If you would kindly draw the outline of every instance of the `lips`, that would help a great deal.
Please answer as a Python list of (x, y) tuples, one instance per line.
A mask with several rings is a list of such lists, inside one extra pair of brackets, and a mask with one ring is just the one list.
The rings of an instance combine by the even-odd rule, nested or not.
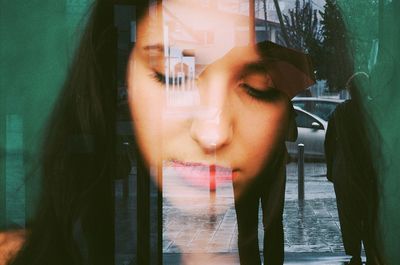
[(166, 166), (173, 169), (174, 172), (186, 182), (194, 186), (205, 187), (210, 187), (210, 189), (215, 189), (219, 185), (226, 183), (231, 182), (235, 171), (230, 168), (218, 165), (212, 164), (211, 165), (207, 164), (191, 162), (186, 162), (174, 160), (173, 161), (169, 161), (163, 166)]

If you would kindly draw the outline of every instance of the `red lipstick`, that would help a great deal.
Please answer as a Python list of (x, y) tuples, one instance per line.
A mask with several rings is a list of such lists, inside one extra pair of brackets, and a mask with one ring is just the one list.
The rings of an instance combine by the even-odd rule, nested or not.
[(234, 171), (230, 168), (218, 165), (193, 162), (186, 162), (175, 160), (169, 161), (164, 165), (171, 168), (172, 168), (176, 174), (180, 177), (186, 182), (194, 186), (205, 187), (209, 187), (211, 191), (215, 191), (218, 185), (226, 183), (231, 182)]

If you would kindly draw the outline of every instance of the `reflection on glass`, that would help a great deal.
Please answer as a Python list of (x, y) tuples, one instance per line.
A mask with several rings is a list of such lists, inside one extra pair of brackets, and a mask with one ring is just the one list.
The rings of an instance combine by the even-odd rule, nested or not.
[[(26, 236), (24, 230), (4, 233), (16, 239), (13, 251), (17, 252), (25, 238), (26, 243), (11, 264), (16, 265), (35, 261), (39, 264), (113, 263), (114, 246), (122, 248), (121, 242), (138, 241), (138, 256), (131, 263), (149, 264), (160, 260), (161, 239), (166, 249), (182, 253), (182, 264), (201, 263), (210, 258), (218, 265), (221, 252), (230, 251), (241, 263), (261, 264), (260, 244), (265, 264), (283, 262), (284, 235), (282, 221), (286, 179), (286, 158), (285, 141), (295, 141), (297, 134), (294, 111), (290, 99), (314, 83), (314, 74), (329, 79), (303, 95), (323, 95), (325, 83), (333, 90), (342, 89), (343, 80), (362, 72), (367, 76), (382, 75), (384, 80), (373, 78), (359, 86), (364, 91), (391, 84), (396, 54), (380, 36), (387, 27), (371, 27), (371, 32), (359, 47), (367, 52), (358, 59), (346, 58), (345, 34), (336, 34), (332, 45), (324, 42), (330, 36), (320, 36), (319, 14), (326, 22), (333, 17), (310, 7), (321, 5), (321, 1), (294, 1), (295, 7), (288, 1), (250, 1), (228, 0), (212, 1), (178, 0), (156, 1), (118, 1), (94, 1), (93, 11), (85, 30), (43, 138), (39, 170), (43, 177), (40, 189), (22, 182), (24, 174), (30, 175), (30, 151), (24, 152), (30, 142), (40, 142), (30, 134), (39, 127), (33, 117), (45, 109), (32, 107), (35, 102), (43, 105), (52, 98), (43, 92), (56, 91), (41, 75), (41, 70), (53, 69), (56, 56), (60, 56), (65, 42), (46, 37), (54, 32), (72, 31), (86, 1), (65, 1), (42, 13), (24, 12), (30, 20), (41, 19), (37, 25), (21, 24), (38, 29), (28, 43), (14, 40), (14, 28), (2, 30), (9, 38), (6, 45), (16, 54), (15, 58), (4, 53), (5, 77), (18, 68), (13, 63), (25, 60), (34, 76), (6, 80), (11, 92), (1, 94), (1, 129), (6, 135), (0, 142), (5, 147), (0, 186), (2, 192), (0, 224), (23, 226), (35, 204), (35, 190), (43, 190), (37, 216), (27, 222)], [(287, 228), (304, 243), (308, 235), (307, 226), (308, 206), (319, 208), (322, 204), (305, 203), (304, 208), (296, 209), (294, 225)], [(315, 115), (309, 115), (319, 128), (307, 121), (309, 131), (322, 133), (332, 109), (329, 105), (316, 105)], [(325, 66), (337, 74), (324, 75), (322, 66), (315, 73), (309, 57), (285, 46), (296, 47), (308, 52), (316, 58), (331, 58)], [(395, 1), (373, 1), (372, 7), (380, 7), (379, 12), (368, 9), (372, 21), (379, 16), (382, 24), (385, 7), (395, 6)], [(21, 108), (13, 105), (20, 100), (20, 82), (27, 79), (25, 86), (37, 92), (29, 93)], [(313, 53), (308, 37), (298, 25), (310, 25), (312, 42), (323, 55)], [(321, 145), (312, 139), (305, 146), (306, 150), (319, 149), (318, 158), (323, 157)], [(336, 17), (332, 32), (344, 33), (346, 25)], [(350, 15), (359, 1), (342, 2), (342, 8)], [(11, 10), (5, 14), (10, 25), (19, 25), (17, 16)], [(128, 215), (138, 221), (123, 231), (119, 230)], [(336, 1), (327, 1), (326, 9), (338, 15)], [(161, 198), (164, 204), (163, 228), (164, 238), (160, 237)], [(369, 103), (376, 104), (378, 92), (365, 95)], [(25, 206), (25, 216), (14, 210), (11, 205)], [(50, 21), (62, 22), (60, 27), (47, 29)], [(24, 186), (25, 192), (15, 195), (16, 185)], [(48, 47), (54, 47), (53, 55), (45, 56)], [(137, 169), (134, 179), (130, 173), (132, 166)], [(351, 38), (350, 43), (359, 44), (358, 38)], [(131, 148), (120, 148), (127, 142)], [(17, 49), (19, 42), (27, 46)], [(20, 202), (13, 204), (14, 195)], [(44, 66), (40, 63), (47, 60), (49, 64)], [(308, 120), (298, 116), (299, 122)], [(329, 96), (340, 96), (330, 91)], [(115, 193), (109, 188), (114, 183)], [(371, 209), (375, 215), (377, 207)]]

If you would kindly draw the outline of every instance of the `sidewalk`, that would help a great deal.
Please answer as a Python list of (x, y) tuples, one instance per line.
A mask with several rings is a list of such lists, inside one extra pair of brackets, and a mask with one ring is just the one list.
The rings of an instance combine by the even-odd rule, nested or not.
[[(341, 265), (345, 264), (344, 262), (349, 260), (349, 258), (341, 254), (333, 253), (326, 253), (322, 254), (318, 253), (285, 253), (285, 265), (322, 265), (320, 264), (328, 265)], [(237, 253), (219, 253), (218, 258), (208, 259), (204, 264), (229, 265), (240, 265), (240, 264), (237, 258)], [(181, 259), (190, 258), (189, 255), (197, 255), (195, 254), (190, 254), (164, 253), (163, 258), (163, 265), (176, 265), (180, 264)], [(363, 261), (365, 264), (365, 257)]]
[[(177, 194), (168, 191), (168, 186), (173, 184), (166, 181), (164, 187), (163, 224), (163, 250), (166, 260), (173, 260), (176, 253), (180, 253), (184, 256), (203, 253), (222, 254), (221, 258), (231, 265), (237, 257), (237, 233), (236, 216), (233, 204), (233, 191), (229, 185), (218, 188), (215, 198), (211, 199), (207, 191), (202, 195), (194, 198), (188, 194), (183, 193)], [(305, 163), (305, 200), (303, 205), (299, 205), (297, 198), (297, 164), (292, 163), (287, 166), (287, 178), (286, 197), (284, 213), (285, 249), (287, 264), (304, 264), (295, 262), (311, 256), (316, 261), (328, 257), (329, 263), (318, 263), (322, 264), (342, 264), (341, 260), (346, 260), (344, 256), (333, 186), (325, 179), (326, 169), (324, 163)], [(183, 200), (189, 209), (187, 213), (185, 209), (180, 211), (172, 206), (169, 200)], [(262, 239), (262, 225), (260, 221), (259, 228), (259, 238)], [(179, 250), (176, 245), (183, 246)], [(260, 239), (260, 248), (263, 243)], [(334, 259), (338, 263), (332, 263)], [(261, 221), (261, 210), (259, 216)]]
[[(209, 190), (205, 189), (203, 194), (198, 194), (194, 197), (190, 191), (182, 191), (178, 193), (171, 188), (175, 186), (172, 180), (168, 182), (168, 178), (164, 178), (163, 195), (163, 255), (164, 265), (180, 265), (179, 259), (195, 255), (209, 260), (204, 264), (215, 264), (219, 265), (238, 264), (237, 232), (236, 215), (233, 204), (233, 193), (231, 184), (219, 185), (215, 197), (210, 197)], [(299, 204), (297, 198), (297, 164), (292, 163), (287, 166), (287, 175), (286, 196), (284, 212), (285, 250), (285, 264), (299, 265), (304, 264), (321, 264), (338, 265), (349, 259), (344, 255), (333, 187), (325, 178), (326, 170), (324, 163), (305, 163), (305, 199), (303, 204)], [(131, 237), (134, 232), (136, 213), (136, 209), (130, 201), (134, 198), (129, 196), (128, 209), (117, 213), (118, 227), (117, 249), (119, 249), (117, 256), (118, 264), (129, 264), (131, 256), (136, 247)], [(173, 206), (170, 200), (182, 202), (180, 210)], [(259, 238), (262, 239), (262, 226), (260, 222), (259, 227)], [(120, 187), (117, 190), (118, 198), (122, 195)], [(261, 248), (262, 240), (259, 240)], [(261, 211), (259, 215), (261, 221)]]

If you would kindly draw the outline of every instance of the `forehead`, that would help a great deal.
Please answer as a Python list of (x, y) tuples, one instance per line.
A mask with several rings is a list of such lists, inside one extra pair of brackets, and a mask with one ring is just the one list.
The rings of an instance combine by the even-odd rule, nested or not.
[(220, 1), (184, 0), (163, 0), (161, 5), (153, 6), (147, 16), (138, 23), (136, 50), (140, 50), (144, 47), (158, 47), (158, 56), (153, 57), (159, 59), (164, 56), (170, 61), (184, 61), (185, 57), (192, 56), (195, 72), (200, 73), (210, 65), (221, 65), (226, 72), (237, 66), (241, 67), (246, 64), (250, 64), (255, 62), (264, 63), (269, 71), (277, 88), (286, 93), (290, 98), (313, 83), (312, 65), (309, 58), (303, 54), (269, 42), (263, 42), (253, 45), (250, 41), (250, 20), (248, 12), (239, 13), (232, 12), (217, 4)]
[(249, 41), (249, 16), (237, 13), (231, 13), (217, 5), (215, 1), (193, 0), (168, 0), (157, 6), (153, 6), (153, 11), (139, 24), (138, 35), (138, 41), (149, 44), (153, 44), (157, 43), (182, 49), (191, 50), (195, 52), (197, 60), (205, 60), (198, 63), (208, 63), (215, 60), (235, 47), (248, 45)]
[(167, 0), (169, 1), (164, 1), (162, 6), (163, 10), (164, 19), (170, 22), (173, 21), (178, 23), (181, 22), (186, 26), (195, 29), (207, 29), (215, 31), (222, 31), (226, 30), (229, 31), (237, 29), (239, 30), (243, 27), (248, 27), (249, 23), (249, 16), (248, 12), (244, 13), (230, 11), (224, 7), (226, 6), (218, 3), (221, 3), (217, 1), (189, 0), (187, 1), (177, 0)]

